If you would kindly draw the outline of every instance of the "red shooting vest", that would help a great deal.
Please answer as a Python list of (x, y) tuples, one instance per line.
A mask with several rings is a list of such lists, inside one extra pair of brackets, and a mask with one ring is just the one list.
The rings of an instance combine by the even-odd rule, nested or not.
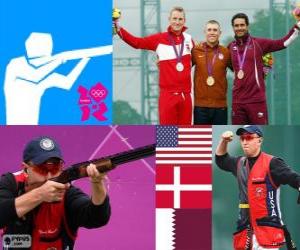
[[(43, 250), (52, 249), (62, 250), (63, 246), (62, 237), (61, 233), (64, 228), (69, 237), (73, 240), (77, 237), (72, 233), (68, 226), (66, 219), (64, 205), (64, 199), (59, 202), (54, 202), (50, 203), (46, 202), (41, 203), (34, 211), (33, 222), (32, 241), (31, 250)], [(13, 173), (17, 184), (18, 189), (20, 184), (26, 182), (27, 176), (22, 172)]]
[[(260, 246), (267, 248), (274, 247), (282, 247), (285, 243), (285, 239), (280, 216), (279, 197), (277, 197), (278, 188), (272, 180), (270, 173), (270, 161), (274, 157), (263, 152), (262, 152), (249, 173), (247, 187), (250, 218), (251, 227), (255, 235)], [(247, 243), (247, 229), (242, 230), (244, 231), (239, 232), (234, 235), (234, 250), (244, 250)]]

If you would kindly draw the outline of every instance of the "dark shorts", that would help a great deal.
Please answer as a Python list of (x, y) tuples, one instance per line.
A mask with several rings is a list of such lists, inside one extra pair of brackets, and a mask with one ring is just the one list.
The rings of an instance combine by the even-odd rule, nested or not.
[(253, 124), (258, 125), (267, 125), (268, 123), (268, 117), (267, 106), (266, 102), (257, 102), (259, 103), (254, 103), (240, 104), (234, 103), (232, 109), (232, 124), (235, 125), (244, 125), (249, 124), (249, 125)]
[(194, 106), (194, 124), (197, 125), (209, 124), (214, 125), (226, 125), (227, 123), (227, 108), (208, 108)]

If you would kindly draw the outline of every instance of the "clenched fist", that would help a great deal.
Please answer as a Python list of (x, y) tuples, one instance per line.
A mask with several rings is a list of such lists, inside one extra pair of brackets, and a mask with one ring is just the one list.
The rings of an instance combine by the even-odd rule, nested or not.
[(231, 131), (225, 131), (222, 135), (222, 139), (227, 142), (231, 142), (233, 139), (233, 132)]

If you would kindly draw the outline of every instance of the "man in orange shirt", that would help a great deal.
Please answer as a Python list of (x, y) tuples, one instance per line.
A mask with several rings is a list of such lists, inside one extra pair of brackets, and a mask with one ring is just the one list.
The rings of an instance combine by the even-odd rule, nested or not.
[(194, 124), (208, 124), (223, 125), (227, 124), (227, 84), (226, 73), (227, 69), (230, 65), (230, 51), (225, 47), (219, 45), (219, 38), (221, 34), (220, 24), (216, 20), (211, 20), (207, 22), (204, 30), (206, 41), (195, 46), (192, 52), (192, 58), (193, 62), (196, 66), (194, 76)]

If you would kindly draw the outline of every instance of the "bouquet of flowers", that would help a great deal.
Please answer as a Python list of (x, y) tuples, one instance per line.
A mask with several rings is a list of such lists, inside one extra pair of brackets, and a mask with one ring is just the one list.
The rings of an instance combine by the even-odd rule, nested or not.
[(273, 64), (274, 62), (273, 57), (271, 53), (266, 53), (268, 54), (263, 55), (262, 59), (263, 61), (263, 67), (264, 79), (265, 79), (272, 69)]
[(116, 8), (113, 8), (112, 13), (113, 29), (113, 35), (117, 34), (118, 28), (119, 30), (118, 23), (118, 22), (121, 16), (121, 10)]
[(300, 4), (297, 4), (295, 7), (295, 8), (292, 13), (293, 13), (294, 17), (297, 19), (298, 16), (299, 18), (300, 14)]

